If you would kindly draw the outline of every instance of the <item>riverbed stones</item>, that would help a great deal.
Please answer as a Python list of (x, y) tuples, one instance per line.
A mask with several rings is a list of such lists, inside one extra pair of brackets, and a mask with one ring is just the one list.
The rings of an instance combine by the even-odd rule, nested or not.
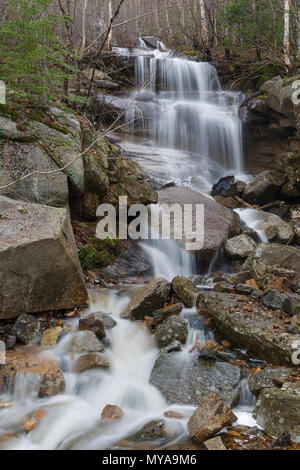
[(87, 293), (81, 268), (78, 260), (76, 248), (69, 216), (66, 209), (26, 203), (13, 200), (0, 196), (1, 229), (0, 234), (0, 319), (15, 318), (22, 314), (73, 308), (85, 303), (87, 299)]
[(280, 437), (284, 434), (289, 434), (294, 441), (299, 442), (300, 440), (300, 383), (286, 383), (279, 389), (274, 387), (263, 390), (260, 394), (258, 398), (254, 412), (254, 415), (258, 424), (264, 428), (268, 434), (276, 437)]
[(156, 329), (155, 334), (155, 341), (159, 349), (164, 348), (175, 341), (179, 341), (180, 343), (185, 344), (188, 336), (188, 330), (186, 321), (182, 317), (174, 315), (170, 317), (162, 322)]
[(251, 374), (248, 384), (249, 389), (257, 398), (261, 391), (267, 388), (274, 388), (274, 383), (273, 379), (287, 380), (292, 372), (292, 368), (280, 367), (267, 367), (264, 369), (258, 370)]
[(244, 199), (251, 204), (255, 204), (262, 205), (267, 203), (273, 200), (278, 196), (279, 192), (285, 181), (286, 176), (282, 171), (273, 169), (265, 171), (256, 176), (251, 182), (247, 184), (244, 194)]
[(110, 363), (108, 359), (108, 358), (101, 354), (97, 353), (88, 353), (82, 355), (77, 359), (74, 367), (75, 371), (75, 372), (79, 373), (93, 368), (97, 368), (106, 369), (110, 367)]
[(70, 342), (69, 349), (70, 352), (80, 353), (89, 352), (100, 352), (104, 350), (103, 346), (98, 339), (93, 331), (87, 330), (82, 330), (84, 331), (79, 331), (73, 334), (72, 338)]
[(37, 391), (41, 397), (48, 397), (63, 393), (65, 386), (64, 377), (55, 358), (49, 351), (45, 352), (42, 347), (34, 345), (36, 346), (22, 346), (16, 347), (12, 350), (6, 352), (7, 365), (11, 368), (11, 376), (10, 383), (13, 389), (16, 379), (16, 373), (21, 373), (31, 378), (36, 376), (38, 380), (36, 383)]
[(188, 429), (190, 437), (199, 442), (203, 442), (213, 437), (226, 426), (233, 423), (237, 418), (228, 406), (216, 394), (212, 394), (204, 399), (188, 421)]
[[(204, 205), (204, 243), (200, 242), (197, 246), (189, 247), (189, 252), (195, 252), (201, 256), (201, 259), (209, 259), (220, 250), (225, 240), (240, 233), (241, 229), (239, 218), (234, 211), (219, 204), (214, 200), (200, 193), (184, 187), (172, 187), (159, 191), (159, 204), (166, 204), (170, 207), (174, 204), (179, 204), (182, 209), (182, 213), (184, 213), (184, 204)], [(187, 249), (187, 245), (193, 241), (188, 240), (183, 236), (181, 240), (174, 239), (174, 242), (184, 249)], [(196, 230), (196, 212), (194, 209), (192, 216), (189, 222), (194, 231)], [(174, 223), (171, 222), (171, 235), (174, 234)]]
[(227, 256), (233, 259), (242, 259), (246, 258), (253, 253), (257, 245), (252, 238), (245, 234), (240, 235), (232, 238), (227, 241), (225, 245), (225, 252)]
[(218, 394), (230, 407), (237, 403), (240, 391), (240, 385), (241, 373), (239, 368), (226, 363), (213, 360), (199, 359), (197, 355), (184, 352), (164, 352), (160, 354), (153, 367), (150, 378), (150, 383), (160, 390), (163, 395), (169, 403), (197, 405), (206, 397), (214, 393)]
[(159, 309), (163, 307), (168, 300), (171, 290), (171, 285), (166, 279), (162, 278), (158, 278), (151, 281), (140, 288), (134, 293), (128, 305), (121, 314), (121, 317), (134, 320), (143, 320), (145, 316), (150, 316), (154, 311)]
[(101, 414), (101, 419), (104, 420), (110, 421), (114, 420), (118, 420), (122, 418), (124, 415), (124, 411), (123, 413), (122, 409), (115, 405), (111, 405), (109, 404), (107, 405), (106, 405)]
[(58, 326), (57, 327), (51, 328), (46, 330), (43, 334), (41, 341), (41, 345), (44, 346), (48, 347), (52, 347), (56, 345), (61, 335), (63, 330), (62, 327)]
[(195, 284), (190, 280), (182, 276), (178, 276), (173, 279), (172, 284), (172, 289), (175, 293), (178, 298), (184, 303), (186, 307), (191, 308), (195, 305), (197, 296), (198, 294), (198, 290)]
[(13, 330), (16, 336), (22, 343), (27, 344), (36, 339), (39, 333), (40, 325), (38, 318), (36, 316), (25, 314), (20, 316), (17, 320), (14, 325)]
[(270, 364), (277, 365), (289, 366), (293, 365), (292, 357), (294, 349), (293, 348), (294, 341), (300, 341), (300, 335), (289, 333), (283, 320), (273, 315), (271, 310), (264, 311), (260, 303), (254, 299), (250, 301), (242, 296), (210, 292), (200, 293), (197, 300), (197, 308), (199, 313), (212, 319), (214, 328), (222, 338), (226, 339), (234, 346), (243, 348), (248, 350), (253, 356), (270, 362)]
[(218, 437), (212, 438), (204, 442), (204, 444), (207, 450), (216, 451), (222, 451), (227, 450), (223, 443), (222, 439), (220, 436), (216, 436)]

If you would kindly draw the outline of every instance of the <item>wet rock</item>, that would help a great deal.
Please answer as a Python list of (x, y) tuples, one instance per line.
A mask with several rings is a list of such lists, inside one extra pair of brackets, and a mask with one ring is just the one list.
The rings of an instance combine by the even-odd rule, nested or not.
[(261, 391), (267, 388), (274, 388), (274, 383), (273, 379), (287, 379), (292, 372), (292, 368), (278, 367), (270, 368), (272, 367), (267, 367), (264, 369), (256, 371), (250, 376), (248, 385), (251, 392), (257, 397)]
[(296, 314), (300, 314), (300, 297), (299, 295), (286, 293), (283, 305), (283, 311), (288, 315), (291, 317)]
[(174, 411), (168, 411), (164, 413), (164, 416), (171, 419), (185, 419), (185, 417), (182, 413)]
[(16, 372), (16, 368), (11, 363), (7, 363), (5, 364), (0, 364), (0, 391), (1, 393), (10, 392), (11, 390), (11, 385), (13, 382)]
[(197, 296), (198, 294), (198, 290), (195, 284), (190, 280), (182, 276), (178, 276), (173, 279), (172, 284), (172, 288), (178, 298), (183, 301), (187, 308), (191, 308), (195, 305)]
[(101, 321), (105, 329), (110, 329), (114, 328), (117, 324), (116, 320), (109, 314), (104, 312), (93, 312), (94, 317), (98, 320)]
[(80, 319), (79, 322), (79, 330), (88, 330), (93, 332), (99, 340), (102, 340), (106, 335), (103, 323), (102, 322), (97, 316), (92, 313), (86, 317)]
[(227, 450), (223, 443), (222, 438), (218, 436), (217, 437), (210, 439), (204, 442), (204, 444), (207, 450), (217, 451), (218, 450)]
[(134, 320), (143, 320), (145, 316), (150, 316), (155, 310), (159, 309), (164, 306), (167, 301), (171, 291), (171, 285), (168, 281), (163, 278), (159, 278), (149, 282), (135, 292), (132, 297), (128, 305), (121, 314), (121, 317)]
[(6, 349), (12, 349), (15, 344), (17, 340), (14, 332), (12, 327), (9, 325), (5, 325), (4, 327), (0, 328), (0, 341), (3, 341), (5, 344)]
[(94, 332), (87, 330), (81, 331), (74, 333), (70, 342), (69, 351), (77, 353), (92, 352), (100, 352), (104, 349), (102, 345), (96, 336)]
[(159, 439), (165, 437), (166, 433), (165, 425), (164, 421), (154, 420), (142, 426), (142, 429), (132, 436), (131, 435), (128, 439), (132, 441), (141, 442), (149, 441)]
[(219, 204), (230, 209), (235, 209), (240, 207), (240, 203), (235, 199), (231, 197), (227, 197), (221, 196), (217, 194), (217, 195), (214, 196), (215, 201)]
[(15, 381), (16, 373), (21, 373), (32, 376), (37, 375), (39, 378), (38, 388), (40, 396), (45, 397), (53, 396), (64, 392), (65, 386), (64, 377), (54, 356), (44, 350), (38, 346), (21, 346), (7, 352), (7, 361), (8, 365), (11, 369), (11, 377), (10, 381), (13, 389)]
[(295, 340), (300, 340), (300, 335), (294, 335), (287, 332), (284, 321), (274, 317), (272, 314), (266, 314), (262, 311), (261, 304), (254, 300), (249, 306), (249, 301), (245, 302), (241, 296), (211, 292), (200, 293), (197, 300), (197, 308), (199, 313), (212, 319), (215, 330), (235, 347), (247, 348), (249, 353), (255, 357), (266, 360), (275, 365), (284, 365), (288, 366), (292, 365), (293, 345)]
[(252, 204), (257, 204), (261, 205), (276, 199), (279, 192), (285, 181), (285, 174), (278, 170), (268, 170), (258, 175), (246, 186), (244, 196), (244, 200)]
[[(257, 283), (261, 284), (264, 279), (268, 274), (269, 268), (275, 266), (286, 270), (293, 271), (296, 280), (300, 280), (300, 251), (295, 247), (283, 245), (275, 243), (263, 243), (258, 245), (253, 254), (249, 256), (249, 257), (244, 264), (241, 269), (245, 271), (251, 270)], [(267, 282), (270, 286), (273, 283)], [(287, 273), (283, 276), (286, 277)]]
[(268, 434), (277, 437), (287, 434), (291, 435), (291, 440), (299, 440), (300, 432), (300, 383), (285, 383), (281, 389), (273, 388), (264, 389), (260, 394), (255, 407), (254, 414), (258, 424), (264, 428)]
[(268, 289), (264, 294), (262, 297), (262, 304), (268, 308), (275, 310), (281, 310), (283, 307), (284, 299), (276, 289)]
[[(201, 255), (201, 259), (209, 259), (220, 250), (225, 240), (240, 233), (241, 230), (239, 218), (235, 212), (219, 204), (215, 201), (209, 198), (204, 195), (190, 189), (182, 187), (175, 187), (159, 191), (159, 203), (168, 205), (179, 204), (183, 208), (184, 204), (199, 204), (204, 206), (204, 242), (203, 246), (197, 247), (189, 252), (195, 251)], [(188, 240), (183, 237), (182, 240), (174, 240), (183, 250), (187, 248), (187, 243), (190, 244), (192, 240)], [(196, 226), (196, 217), (193, 210), (192, 220), (189, 222), (195, 231)], [(174, 226), (171, 226), (171, 234), (174, 234)]]
[(251, 227), (245, 226), (246, 227), (242, 227), (242, 230), (243, 234), (247, 235), (251, 238), (256, 242), (258, 243), (260, 240), (258, 233), (253, 229)]
[(40, 324), (38, 318), (32, 315), (25, 314), (20, 316), (17, 320), (14, 325), (13, 330), (16, 336), (22, 343), (27, 344), (36, 339), (39, 333), (40, 328)]
[(47, 330), (44, 332), (42, 337), (41, 344), (43, 346), (55, 346), (57, 343), (60, 337), (63, 330), (60, 326), (58, 326)]
[(0, 297), (2, 301), (0, 305), (0, 319), (14, 318), (24, 313), (31, 313), (72, 308), (85, 303), (87, 299), (87, 293), (78, 257), (69, 216), (66, 209), (23, 203), (0, 196), (1, 229), (0, 236), (0, 268), (1, 274)]
[(185, 344), (187, 339), (188, 334), (188, 330), (186, 321), (182, 318), (178, 316), (172, 316), (161, 323), (157, 328), (155, 332), (155, 342), (159, 348), (164, 348), (175, 341), (179, 341), (180, 343)]
[(233, 259), (242, 259), (246, 258), (253, 253), (257, 245), (252, 238), (245, 234), (240, 235), (235, 237), (228, 240), (225, 245), (225, 251), (228, 256)]
[(106, 420), (110, 421), (113, 420), (117, 420), (123, 418), (124, 414), (124, 412), (117, 406), (107, 404), (109, 405), (106, 405), (102, 412), (101, 417), (102, 420)]
[(163, 395), (169, 403), (188, 404), (197, 405), (206, 397), (216, 392), (229, 406), (237, 403), (240, 391), (240, 380), (241, 376), (240, 369), (227, 363), (211, 360), (199, 359), (196, 355), (183, 352), (162, 352), (156, 361), (153, 367), (150, 378), (150, 383), (160, 390)]
[(102, 354), (94, 353), (89, 353), (81, 356), (77, 359), (74, 367), (75, 371), (75, 372), (79, 373), (92, 368), (101, 368), (105, 369), (110, 367), (110, 363), (108, 359), (104, 356)]
[(199, 407), (195, 411), (188, 422), (188, 427), (189, 435), (198, 442), (202, 442), (206, 441), (214, 436), (226, 426), (233, 423), (237, 418), (228, 406), (216, 394), (212, 394), (203, 400)]
[(237, 194), (237, 190), (235, 182), (235, 177), (233, 176), (227, 176), (222, 178), (217, 182), (217, 183), (213, 185), (212, 190), (211, 192), (213, 196), (217, 194), (222, 196), (225, 197), (229, 197), (233, 196)]
[(213, 290), (217, 292), (221, 292), (230, 293), (233, 291), (233, 285), (227, 282), (221, 281), (219, 282), (218, 282), (214, 285), (214, 289)]

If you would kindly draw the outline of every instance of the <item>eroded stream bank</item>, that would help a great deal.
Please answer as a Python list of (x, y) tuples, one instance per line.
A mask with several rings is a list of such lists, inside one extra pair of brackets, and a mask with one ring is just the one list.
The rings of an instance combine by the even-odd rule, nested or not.
[[(243, 127), (239, 112), (244, 97), (242, 93), (223, 91), (214, 67), (210, 64), (191, 62), (175, 56), (160, 43), (156, 50), (141, 43), (133, 54), (137, 89), (129, 96), (99, 94), (99, 106), (109, 106), (117, 112), (125, 111), (126, 133), (110, 136), (130, 159), (125, 161), (117, 147), (104, 143), (61, 182), (60, 190), (72, 182), (69, 196), (77, 241), (83, 224), (93, 219), (98, 202), (117, 202), (117, 196), (126, 194), (131, 202), (156, 203), (156, 193), (134, 162), (138, 161), (157, 191), (159, 202), (184, 204), (192, 201), (205, 205), (205, 238), (203, 248), (193, 256), (171, 240), (150, 240), (141, 242), (128, 271), (125, 257), (118, 258), (114, 266), (86, 273), (91, 284), (89, 309), (72, 313), (72, 298), (84, 282), (77, 261), (67, 252), (64, 273), (57, 262), (58, 280), (47, 277), (51, 256), (62, 257), (60, 239), (72, 236), (64, 210), (51, 208), (56, 191), (45, 190), (38, 179), (35, 193), (25, 184), (18, 189), (33, 202), (47, 204), (44, 219), (50, 227), (55, 218), (57, 250), (45, 260), (44, 275), (38, 287), (46, 289), (48, 280), (53, 290), (71, 276), (70, 271), (75, 270), (73, 290), (65, 296), (65, 311), (34, 316), (27, 314), (48, 310), (46, 295), (41, 307), (40, 292), (32, 296), (18, 320), (5, 326), (3, 337), (7, 343), (17, 341), (7, 353), (7, 364), (0, 369), (0, 446), (7, 449), (30, 449), (183, 448), (219, 446), (229, 448), (269, 448), (283, 433), (290, 436), (283, 444), (295, 446), (300, 434), (295, 408), (299, 403), (299, 375), (293, 362), (294, 342), (299, 341), (300, 267), (297, 227), (299, 217), (293, 170), (297, 173), (297, 154), (290, 167), (262, 173), (254, 179), (247, 173), (243, 150)], [(79, 146), (79, 128), (75, 119), (63, 116), (53, 108), (56, 129), (38, 121), (25, 130), (2, 118), (17, 142), (36, 135), (60, 137), (60, 146), (68, 147), (68, 134), (57, 127), (63, 123)], [(41, 206), (2, 198), (1, 215), (9, 228), (14, 213), (32, 235), (33, 221)], [(8, 318), (14, 308), (20, 307), (21, 294), (3, 305), (2, 318)], [(85, 147), (92, 139), (88, 127), (83, 133)], [(142, 287), (136, 283), (145, 275), (152, 280)], [(270, 202), (273, 213), (256, 209)], [(213, 417), (216, 426), (210, 431), (207, 421)], [(14, 160), (16, 143), (7, 155)], [(60, 198), (66, 202), (69, 192), (60, 192)], [(113, 245), (109, 252), (118, 257), (118, 249)], [(118, 49), (114, 53), (121, 56), (131, 52)], [(222, 431), (220, 439), (204, 444)], [(288, 203), (276, 204), (286, 194)], [(255, 419), (252, 414), (257, 396)], [(85, 175), (85, 189), (80, 187)]]

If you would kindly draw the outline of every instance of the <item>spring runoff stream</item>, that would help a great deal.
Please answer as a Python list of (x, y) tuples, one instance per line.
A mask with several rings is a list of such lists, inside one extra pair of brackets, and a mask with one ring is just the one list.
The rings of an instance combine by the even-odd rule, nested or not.
[[(159, 352), (149, 331), (144, 324), (121, 319), (119, 314), (129, 301), (131, 292), (137, 287), (93, 288), (90, 293), (90, 306), (84, 315), (100, 310), (112, 314), (118, 325), (107, 331), (106, 355), (112, 364), (108, 370), (94, 369), (77, 374), (73, 372), (74, 357), (68, 356), (68, 348), (73, 333), (78, 327), (78, 319), (68, 320), (70, 330), (49, 353), (56, 357), (63, 372), (66, 384), (65, 393), (49, 398), (40, 399), (36, 392), (36, 377), (18, 374), (14, 393), (3, 398), (14, 403), (12, 407), (1, 411), (0, 434), (13, 433), (18, 429), (24, 416), (30, 416), (40, 408), (47, 412), (36, 429), (27, 434), (18, 434), (0, 446), (11, 449), (104, 449), (123, 446), (127, 437), (135, 434), (146, 424), (154, 420), (165, 420), (168, 437), (152, 445), (157, 448), (167, 448), (187, 440), (187, 421), (196, 406), (168, 403), (159, 390), (149, 383), (150, 374)], [(140, 47), (134, 50), (135, 60), (136, 92), (125, 99), (137, 97), (126, 113), (129, 132), (121, 138), (121, 145), (124, 151), (139, 162), (154, 181), (162, 185), (171, 181), (178, 186), (186, 186), (200, 192), (207, 192), (218, 178), (227, 174), (243, 177), (242, 127), (238, 115), (238, 107), (243, 97), (241, 93), (222, 91), (215, 67), (207, 63), (199, 63), (176, 57), (160, 43), (157, 50), (149, 50), (141, 40)], [(187, 276), (198, 273), (195, 260), (171, 241), (157, 240), (141, 244), (151, 262), (154, 277), (165, 277), (169, 280), (180, 274)], [(182, 381), (184, 381), (184, 366), (196, 353), (188, 353), (196, 339), (213, 339), (213, 333), (206, 327), (193, 309), (185, 309), (181, 314), (189, 322), (189, 333), (187, 343), (178, 355), (178, 361), (182, 361)], [(253, 399), (244, 380), (241, 385), (240, 401), (234, 410), (241, 424), (251, 425), (256, 424), (251, 415)], [(125, 412), (122, 419), (104, 423), (100, 418), (102, 410), (107, 404), (118, 405)], [(168, 418), (163, 414), (168, 411), (175, 411), (183, 414), (183, 419)], [(119, 48), (113, 52), (125, 55), (130, 52)]]

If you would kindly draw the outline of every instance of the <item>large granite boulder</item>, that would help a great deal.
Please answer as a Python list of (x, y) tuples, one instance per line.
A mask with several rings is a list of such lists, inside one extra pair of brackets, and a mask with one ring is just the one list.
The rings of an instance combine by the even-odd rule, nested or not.
[(0, 201), (1, 226), (0, 239), (0, 318), (4, 319), (17, 317), (21, 314), (72, 308), (84, 304), (87, 299), (87, 293), (80, 265), (78, 259), (71, 225), (67, 209), (18, 202), (1, 196)]
[(224, 362), (210, 361), (203, 359), (199, 359), (196, 354), (190, 355), (185, 352), (171, 352), (163, 351), (159, 356), (153, 367), (150, 378), (150, 383), (160, 390), (163, 395), (169, 403), (188, 404), (198, 405), (204, 398), (214, 393), (218, 394), (228, 406), (232, 406), (237, 403), (240, 391), (240, 385), (241, 373), (239, 368)]
[(146, 284), (135, 292), (134, 293), (129, 303), (126, 307), (121, 314), (121, 317), (134, 320), (143, 320), (145, 316), (150, 316), (154, 311), (159, 309), (163, 307), (168, 300), (171, 290), (171, 285), (168, 281), (163, 278), (159, 278), (151, 281)]
[(233, 345), (247, 350), (253, 356), (271, 362), (269, 364), (293, 366), (293, 361), (294, 347), (295, 341), (300, 341), (300, 335), (288, 333), (284, 320), (272, 315), (271, 310), (265, 312), (260, 303), (254, 300), (249, 303), (249, 298), (237, 295), (212, 292), (205, 292), (198, 295), (197, 308), (200, 314), (210, 317), (213, 321), (214, 327), (219, 334), (226, 339)]
[[(217, 253), (227, 239), (240, 233), (240, 224), (239, 217), (230, 209), (219, 204), (214, 200), (206, 196), (188, 188), (180, 187), (171, 187), (166, 189), (159, 191), (159, 204), (165, 204), (170, 207), (174, 204), (179, 204), (182, 209), (182, 213), (184, 213), (184, 205), (187, 204), (193, 205), (193, 209), (192, 220), (190, 220), (190, 224), (195, 231), (196, 229), (196, 212), (195, 208), (197, 204), (204, 206), (204, 210), (203, 243), (200, 243), (200, 248), (190, 249), (189, 251), (194, 251), (201, 256), (202, 259), (210, 259), (213, 255)], [(191, 240), (186, 240), (184, 233), (181, 240), (174, 237), (174, 223), (171, 216), (171, 234), (174, 238), (174, 241), (181, 247), (187, 250), (187, 244), (191, 243)]]
[(293, 102), (292, 97), (296, 90), (293, 88), (293, 84), (296, 80), (300, 80), (300, 75), (292, 77), (283, 79), (279, 77), (275, 77), (275, 78), (264, 83), (260, 88), (261, 92), (268, 94), (267, 103), (270, 108), (276, 112), (287, 117), (292, 123), (296, 122), (299, 115), (300, 106)]

